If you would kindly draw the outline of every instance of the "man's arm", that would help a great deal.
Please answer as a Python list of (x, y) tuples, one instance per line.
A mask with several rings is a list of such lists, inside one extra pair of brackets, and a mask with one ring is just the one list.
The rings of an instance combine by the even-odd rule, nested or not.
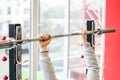
[(83, 46), (85, 58), (85, 62), (87, 67), (87, 80), (99, 80), (99, 69), (97, 61), (96, 56), (93, 49), (87, 41), (87, 35), (86, 37), (87, 32), (88, 31), (84, 30), (82, 32), (83, 35), (82, 36)]
[(50, 59), (47, 49), (47, 45), (51, 42), (51, 36), (48, 34), (43, 34), (39, 36), (45, 39), (43, 41), (39, 41), (40, 47), (40, 63), (41, 71), (43, 75), (43, 79), (46, 80), (57, 80), (56, 77), (53, 66)]
[(91, 47), (89, 43), (83, 45), (84, 49), (85, 61), (87, 68), (88, 72), (87, 70), (87, 80), (99, 80), (99, 69), (97, 61), (96, 56), (94, 52), (92, 47)]
[(54, 69), (49, 56), (48, 53), (48, 51), (43, 51), (45, 52), (41, 52), (40, 55), (40, 65), (43, 76), (44, 80), (57, 80), (55, 74)]

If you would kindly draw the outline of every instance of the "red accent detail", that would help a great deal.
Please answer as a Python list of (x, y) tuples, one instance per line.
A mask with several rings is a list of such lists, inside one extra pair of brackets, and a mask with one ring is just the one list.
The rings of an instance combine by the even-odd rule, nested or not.
[(7, 57), (5, 56), (3, 56), (2, 61), (5, 61), (3, 62), (7, 61)]
[(6, 74), (3, 78), (3, 80), (8, 80), (8, 76)]
[(84, 58), (84, 55), (81, 55), (81, 58)]
[(80, 46), (83, 46), (83, 44), (80, 44)]
[(83, 28), (80, 29), (83, 30)]
[(120, 8), (119, 10), (120, 4), (120, 0), (106, 0), (106, 22), (105, 20), (106, 24), (106, 28), (115, 28), (116, 30), (116, 32), (114, 33), (109, 33), (105, 35), (105, 50), (104, 57), (105, 55), (104, 60), (105, 58), (104, 62), (105, 60), (104, 65), (104, 71), (103, 69), (104, 73), (104, 80), (120, 80), (120, 73), (119, 69), (120, 71), (120, 66), (119, 62), (120, 58)]
[(2, 40), (6, 40), (6, 36), (2, 36), (1, 39)]

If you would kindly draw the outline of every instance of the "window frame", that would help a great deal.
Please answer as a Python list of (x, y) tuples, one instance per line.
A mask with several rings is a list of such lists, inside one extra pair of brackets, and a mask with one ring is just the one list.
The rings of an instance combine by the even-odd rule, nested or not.
[[(37, 20), (38, 12), (38, 5), (39, 7), (38, 2), (39, 4), (38, 0), (31, 0), (31, 37), (36, 37), (37, 34), (38, 36), (38, 18)], [(36, 80), (37, 80), (37, 66), (38, 56), (37, 58), (38, 52), (38, 45), (36, 43), (32, 43), (31, 46), (31, 52), (30, 57), (31, 61), (30, 66), (31, 66), (30, 71), (30, 76), (31, 78), (29, 79)], [(64, 59), (66, 59), (64, 62), (64, 73), (66, 77), (69, 77), (69, 62), (68, 64), (69, 60), (69, 38), (68, 36), (65, 40), (66, 44), (65, 47), (66, 45), (65, 53), (67, 54), (64, 54)], [(102, 46), (101, 50), (102, 48), (101, 53), (103, 53), (99, 56), (101, 56), (100, 73), (100, 80), (103, 80), (104, 74), (103, 75), (104, 65), (104, 45), (105, 47), (104, 42), (105, 37), (106, 36), (102, 35), (102, 39), (101, 42)], [(66, 20), (67, 24), (66, 22), (67, 29), (65, 30), (67, 34), (68, 33), (70, 32), (70, 1), (72, 0), (67, 0), (68, 5), (67, 3), (66, 8)], [(103, 14), (102, 19), (102, 28), (105, 28), (105, 16), (106, 18), (105, 14), (106, 6), (105, 8), (106, 4), (106, 0), (102, 0), (102, 6), (103, 4), (102, 9), (102, 16)], [(36, 54), (33, 54), (34, 53)]]

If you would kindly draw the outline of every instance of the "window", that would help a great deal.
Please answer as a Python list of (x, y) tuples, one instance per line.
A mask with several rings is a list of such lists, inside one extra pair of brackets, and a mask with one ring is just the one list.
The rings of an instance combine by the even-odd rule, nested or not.
[(24, 14), (29, 14), (30, 13), (30, 9), (28, 8), (24, 8)]
[[(95, 28), (102, 27), (102, 12), (103, 6), (100, 5), (103, 4), (100, 0), (85, 0), (87, 1), (81, 0), (43, 0), (39, 0), (38, 15), (38, 24), (39, 34), (42, 33), (60, 34), (63, 33), (63, 34), (67, 32), (67, 31), (70, 33), (75, 32), (80, 30), (80, 28), (86, 27), (86, 22), (91, 19), (95, 21)], [(51, 43), (49, 48), (50, 52), (50, 56), (55, 69), (57, 75), (61, 77), (59, 78), (63, 78), (65, 73), (65, 69), (69, 70), (68, 71), (68, 76), (66, 77), (78, 80), (83, 79), (82, 80), (85, 78), (86, 71), (84, 58), (83, 60), (81, 57), (84, 54), (81, 45), (80, 47), (81, 42), (81, 38), (78, 36), (72, 36), (74, 37), (69, 37), (67, 40), (67, 42), (65, 38), (52, 39), (54, 40)], [(101, 53), (97, 53), (102, 51), (102, 47), (99, 46), (102, 45), (103, 44), (98, 41), (97, 40), (95, 47), (96, 45), (96, 49), (95, 51), (98, 58), (98, 61), (101, 59), (99, 58)], [(68, 67), (66, 68), (64, 67), (66, 67), (64, 63), (67, 59), (69, 63), (66, 63)], [(80, 77), (74, 74), (82, 74), (82, 78), (78, 79)], [(101, 38), (101, 36), (97, 37), (96, 35), (96, 40)], [(69, 56), (66, 56), (67, 53)], [(100, 45), (98, 45), (99, 43)], [(67, 58), (69, 57), (69, 59)]]
[(2, 9), (0, 9), (0, 15), (2, 15)]
[[(23, 39), (30, 38), (31, 32), (31, 30), (35, 27), (31, 28), (30, 26), (31, 22), (30, 21), (31, 15), (30, 13), (31, 7), (37, 6), (38, 8), (38, 17), (37, 15), (38, 21), (37, 27), (38, 31), (38, 34), (43, 33), (49, 33), (53, 35), (56, 34), (72, 33), (73, 32), (79, 31), (81, 27), (85, 26), (86, 22), (86, 20), (92, 19), (94, 20), (96, 24), (96, 28), (100, 27), (101, 29), (102, 27), (103, 14), (102, 10), (103, 12), (102, 1), (100, 0), (52, 0), (22, 0), (24, 1), (17, 0), (13, 2), (12, 0), (8, 0), (6, 4), (6, 1), (2, 0), (1, 1), (0, 3), (5, 4), (7, 5), (6, 6), (0, 5), (0, 14), (1, 18), (0, 27), (0, 32), (1, 30), (0, 36), (4, 35), (8, 36), (8, 24), (20, 23), (22, 26)], [(83, 53), (80, 44), (81, 41), (79, 36), (70, 36), (72, 37), (63, 38), (59, 38), (53, 39), (50, 45), (49, 46), (49, 52), (55, 71), (57, 75), (58, 79), (67, 80), (64, 78), (76, 79), (78, 80), (85, 78), (85, 68), (84, 59), (79, 58)], [(29, 58), (30, 48), (30, 44), (25, 44), (23, 45), (22, 46), (22, 52), (23, 50), (22, 59), (23, 60), (22, 67), (22, 74), (23, 79), (29, 78), (29, 67), (30, 67), (29, 63), (30, 59)], [(0, 72), (0, 80), (3, 79), (4, 74), (9, 75), (8, 68), (8, 60), (7, 63), (3, 63), (0, 59), (0, 64), (3, 66), (0, 66), (0, 71), (4, 72)], [(101, 36), (96, 36), (96, 42), (95, 47), (96, 47), (95, 51), (97, 54), (99, 61), (101, 56), (100, 54), (102, 46), (100, 46), (104, 43), (101, 43), (100, 38), (101, 40)], [(0, 57), (1, 59), (3, 55), (8, 56), (8, 54), (6, 54), (6, 50), (1, 50), (0, 48), (1, 55), (0, 53)], [(40, 66), (38, 62), (38, 76), (40, 73), (39, 79), (37, 80), (42, 80), (41, 77)], [(30, 3), (35, 1), (38, 1), (38, 7), (37, 5), (31, 6)], [(17, 2), (17, 7), (8, 5), (12, 3), (12, 4), (16, 4)], [(82, 77), (79, 79), (77, 78), (80, 77), (75, 74), (81, 74), (82, 72)], [(4, 70), (6, 66), (6, 70), (3, 71), (3, 68)], [(37, 33), (37, 31), (32, 31), (36, 33)], [(20, 6), (23, 5), (25, 6)]]
[[(24, 12), (24, 10), (23, 6), (19, 6), (24, 4), (24, 1), (16, 0), (12, 1), (14, 0), (0, 0), (0, 4), (5, 4), (5, 6), (1, 5), (0, 6), (0, 37), (5, 36), (7, 36), (8, 39), (8, 25), (11, 24), (19, 24), (17, 23), (21, 24), (22, 28), (22, 34), (23, 32), (22, 37), (23, 39), (30, 38), (30, 22), (31, 24), (30, 19), (30, 6), (31, 6), (30, 4), (31, 0), (26, 0), (28, 1), (26, 5), (24, 7), (28, 6), (27, 7), (27, 16)], [(30, 61), (29, 57), (30, 53), (29, 55), (30, 51), (30, 44), (22, 44), (22, 54), (23, 52), (22, 57), (22, 75), (23, 79), (29, 78), (29, 64), (30, 62), (29, 59)], [(1, 59), (0, 62), (1, 66), (0, 67), (0, 71), (3, 71), (1, 72), (0, 73), (0, 80), (2, 80), (4, 76), (5, 75), (9, 76), (9, 60), (8, 58), (6, 62), (3, 62)], [(1, 54), (0, 55), (0, 59), (4, 56), (7, 56), (5, 57), (9, 58), (9, 54), (6, 53), (8, 49), (0, 49)], [(4, 68), (4, 72), (3, 70)], [(18, 4), (20, 5), (17, 5)]]
[[(68, 27), (64, 25), (66, 25), (65, 19), (66, 21), (65, 12), (65, 6), (66, 0), (51, 0), (53, 1), (49, 0), (40, 0), (39, 3), (39, 7), (40, 5), (38, 13), (39, 14), (38, 17), (39, 15), (38, 20), (38, 25), (39, 33), (45, 33), (43, 32), (47, 33), (56, 34), (60, 34), (65, 33), (65, 28)], [(55, 68), (56, 73), (60, 75), (57, 76), (61, 77), (63, 76), (64, 68), (64, 51), (65, 47), (64, 38), (60, 38), (62, 39), (53, 39), (53, 40), (49, 48), (50, 52), (50, 54), (53, 64)]]
[(24, 0), (26, 2), (30, 0)]
[(11, 8), (9, 6), (7, 9), (7, 14), (10, 15), (11, 13)]
[(0, 23), (0, 31), (2, 28), (2, 23)]

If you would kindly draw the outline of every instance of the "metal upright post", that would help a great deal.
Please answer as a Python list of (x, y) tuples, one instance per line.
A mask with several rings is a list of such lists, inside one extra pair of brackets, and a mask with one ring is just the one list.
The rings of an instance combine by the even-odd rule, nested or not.
[[(95, 29), (95, 24), (94, 20), (87, 20), (87, 31), (94, 31)], [(87, 36), (87, 40), (90, 44), (92, 48), (93, 47), (94, 50), (95, 41), (94, 36), (93, 34), (88, 34)], [(88, 71), (88, 70), (87, 68), (86, 71), (86, 75)]]
[[(95, 24), (94, 20), (87, 20), (87, 31), (94, 31), (95, 29)], [(90, 44), (94, 49), (95, 42), (94, 35), (92, 34), (88, 34), (87, 37), (87, 41), (91, 43)]]
[[(15, 46), (15, 47), (10, 49), (9, 52), (9, 80), (22, 80), (21, 67), (21, 58), (22, 50), (21, 45), (19, 45)], [(15, 40), (20, 40), (22, 35), (21, 29), (21, 25), (19, 24), (9, 24), (9, 37), (12, 38), (17, 39)]]

